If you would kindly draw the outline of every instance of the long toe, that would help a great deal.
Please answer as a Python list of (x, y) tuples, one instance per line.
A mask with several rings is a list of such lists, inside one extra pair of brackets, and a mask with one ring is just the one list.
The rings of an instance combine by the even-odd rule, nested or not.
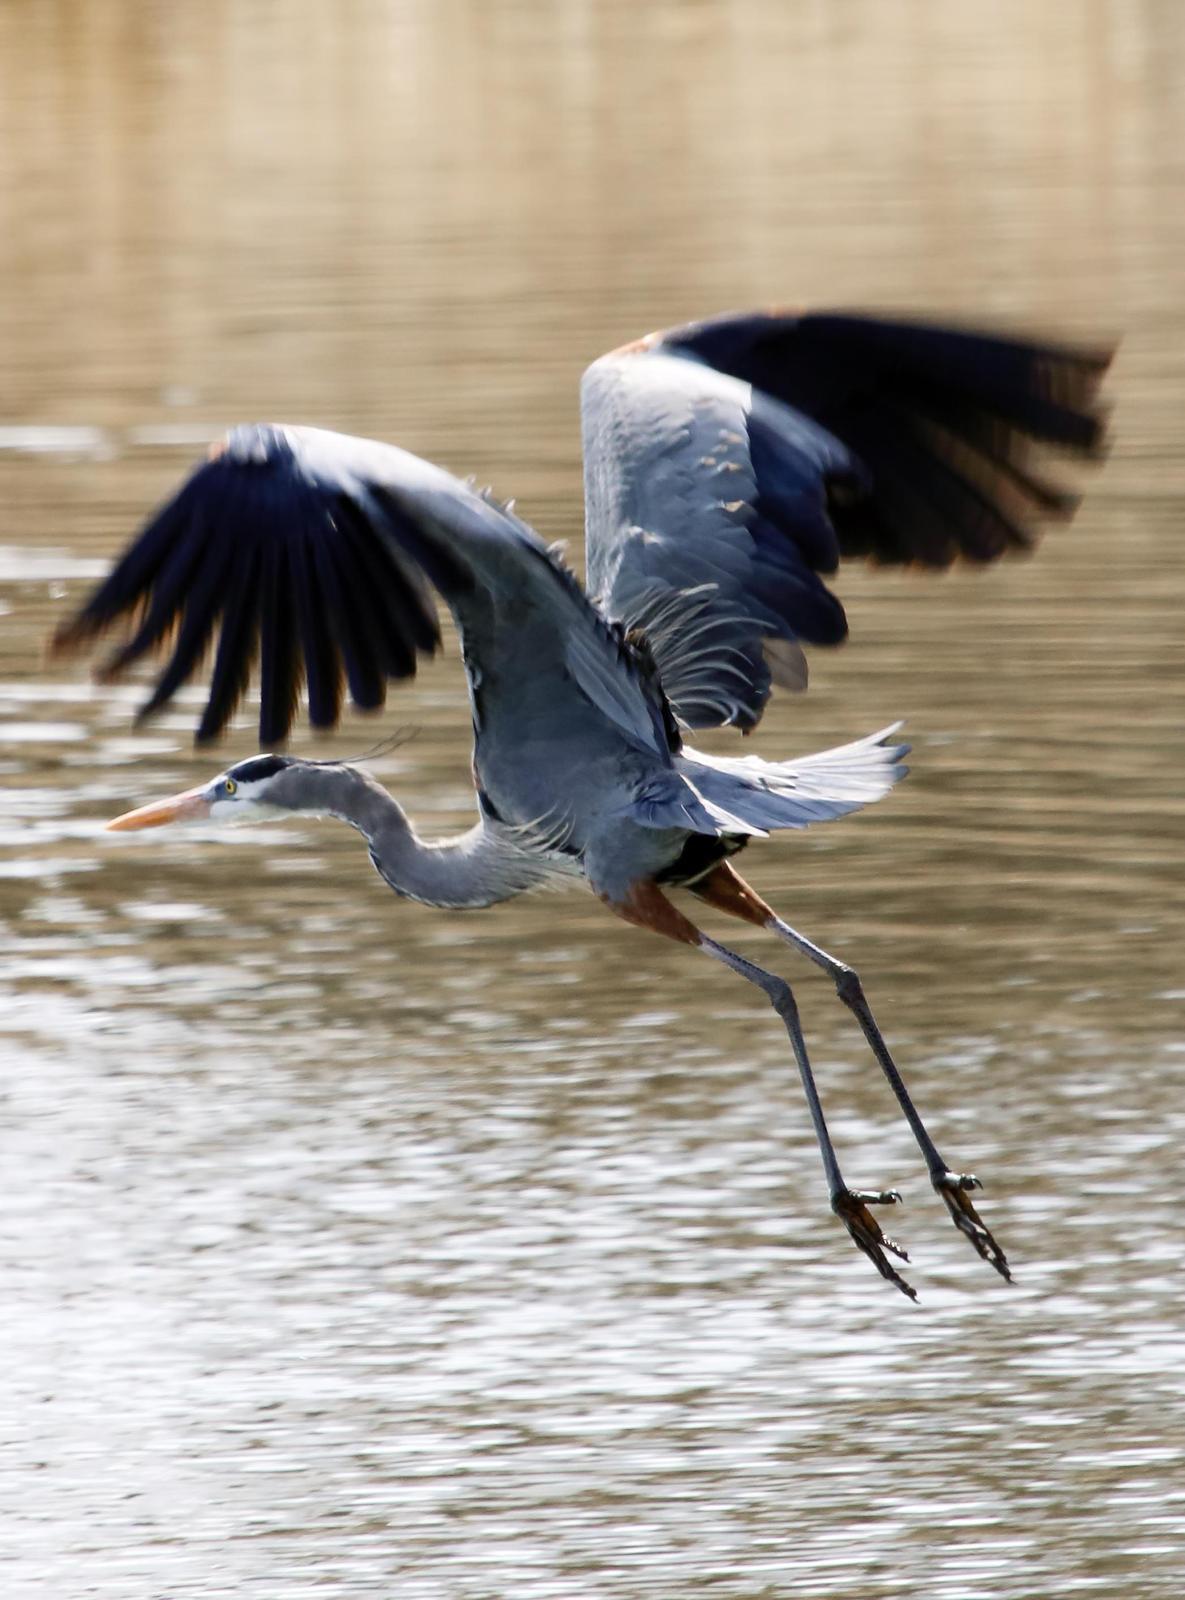
[(843, 1189), (832, 1197), (832, 1209), (843, 1223), (856, 1245), (873, 1263), (881, 1275), (912, 1300), (917, 1301), (917, 1293), (888, 1260), (886, 1251), (905, 1261), (910, 1260), (907, 1253), (895, 1240), (885, 1237), (869, 1206), (900, 1203), (900, 1195), (895, 1191), (863, 1192)]
[(970, 1191), (983, 1185), (973, 1176), (943, 1171), (932, 1176), (933, 1186), (943, 1199), (952, 1218), (958, 1228), (971, 1242), (980, 1257), (988, 1262), (1008, 1281), (1012, 1281), (1011, 1271), (1005, 1254), (979, 1216), (970, 1198)]

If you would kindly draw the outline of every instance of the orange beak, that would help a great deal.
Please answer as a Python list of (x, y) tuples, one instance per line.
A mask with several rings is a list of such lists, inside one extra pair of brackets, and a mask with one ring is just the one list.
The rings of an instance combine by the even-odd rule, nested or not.
[(108, 831), (127, 831), (160, 826), (178, 821), (192, 820), (209, 816), (211, 803), (204, 788), (195, 788), (164, 800), (152, 803), (119, 816), (105, 824)]

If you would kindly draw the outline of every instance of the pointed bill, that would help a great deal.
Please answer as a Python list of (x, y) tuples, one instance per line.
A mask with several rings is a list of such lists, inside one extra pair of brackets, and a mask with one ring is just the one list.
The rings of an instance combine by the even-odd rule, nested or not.
[(164, 800), (151, 803), (121, 815), (105, 824), (108, 831), (127, 831), (160, 826), (179, 821), (193, 820), (209, 816), (211, 807), (206, 789), (202, 787), (189, 790)]

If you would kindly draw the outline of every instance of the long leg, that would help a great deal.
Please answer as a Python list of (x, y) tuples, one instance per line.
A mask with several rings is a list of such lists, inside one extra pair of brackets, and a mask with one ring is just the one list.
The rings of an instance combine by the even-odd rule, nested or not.
[(910, 1298), (917, 1300), (916, 1292), (888, 1261), (886, 1250), (906, 1261), (909, 1255), (895, 1242), (884, 1235), (868, 1206), (900, 1202), (896, 1191), (860, 1192), (848, 1188), (843, 1179), (821, 1105), (803, 1037), (796, 1003), (789, 984), (708, 937), (681, 914), (651, 880), (640, 880), (621, 901), (606, 900), (606, 904), (627, 921), (700, 949), (762, 989), (785, 1025), (793, 1048), (828, 1183), (832, 1209), (844, 1224), (857, 1246), (870, 1258), (881, 1274)]
[(868, 1004), (858, 974), (785, 923), (725, 861), (693, 886), (694, 892), (707, 903), (771, 931), (805, 955), (831, 977), (841, 1000), (854, 1014), (889, 1083), (925, 1159), (933, 1187), (943, 1199), (956, 1225), (969, 1239), (979, 1254), (1009, 1281), (1011, 1276), (1006, 1256), (976, 1212), (968, 1192), (983, 1186), (976, 1177), (949, 1169), (919, 1115)]

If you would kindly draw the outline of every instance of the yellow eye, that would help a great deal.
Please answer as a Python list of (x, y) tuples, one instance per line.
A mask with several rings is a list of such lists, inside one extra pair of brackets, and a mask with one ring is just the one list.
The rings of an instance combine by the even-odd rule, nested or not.
[(224, 787), (228, 794), (234, 794), (238, 788), (236, 781), (228, 777), (225, 781)]

